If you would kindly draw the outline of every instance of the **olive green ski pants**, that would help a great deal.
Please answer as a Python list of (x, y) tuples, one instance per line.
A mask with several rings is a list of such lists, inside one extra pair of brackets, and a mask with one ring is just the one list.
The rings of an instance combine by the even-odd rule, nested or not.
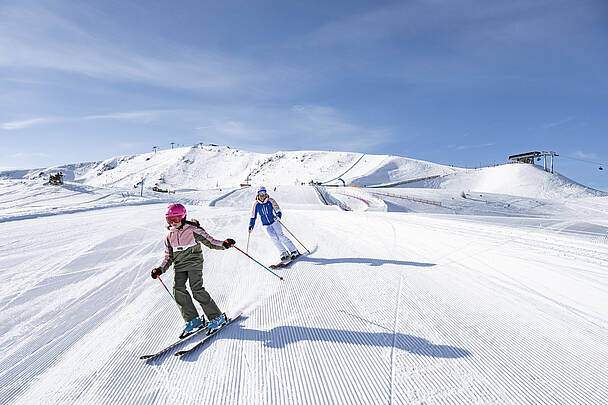
[(189, 280), (190, 289), (195, 300), (199, 302), (205, 315), (209, 320), (221, 315), (221, 311), (203, 286), (202, 274), (202, 270), (194, 270), (190, 271), (175, 271), (173, 292), (178, 306), (185, 321), (187, 322), (199, 316), (199, 315), (193, 303), (192, 298), (186, 288), (186, 281)]

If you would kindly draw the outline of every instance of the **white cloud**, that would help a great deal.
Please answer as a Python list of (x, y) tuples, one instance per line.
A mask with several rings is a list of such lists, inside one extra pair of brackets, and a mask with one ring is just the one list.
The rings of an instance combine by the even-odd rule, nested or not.
[[(574, 8), (566, 2), (556, 2), (549, 0), (516, 0), (505, 2), (480, 2), (476, 0), (449, 1), (439, 0), (396, 2), (387, 6), (371, 6), (362, 12), (353, 14), (345, 13), (342, 18), (331, 20), (295, 43), (296, 47), (331, 50), (336, 57), (328, 56), (334, 66), (385, 80), (389, 79), (432, 85), (468, 86), (495, 85), (502, 82), (529, 80), (533, 84), (555, 80), (554, 76), (547, 74), (547, 69), (539, 68), (547, 63), (546, 56), (552, 55), (586, 62), (592, 53), (580, 54), (577, 48), (570, 45), (574, 38), (578, 39), (581, 28), (603, 23), (596, 1), (591, 1)], [(377, 63), (385, 57), (390, 63)], [(558, 85), (564, 85), (563, 79)]]
[(428, 1), (399, 2), (383, 7), (375, 7), (360, 13), (346, 15), (342, 18), (330, 21), (308, 35), (306, 40), (309, 45), (340, 45), (370, 41), (376, 41), (397, 36), (403, 41), (417, 41), (431, 34), (439, 40), (443, 36), (447, 44), (459, 44), (466, 47), (479, 46), (489, 40), (504, 43), (515, 41), (527, 42), (544, 39), (578, 24), (579, 20), (572, 21), (573, 16), (584, 18), (594, 18), (593, 13), (597, 9), (592, 3), (573, 11), (567, 3), (556, 5), (550, 0), (515, 0), (508, 2), (486, 2), (481, 4), (476, 0), (463, 0), (458, 2), (426, 0)]
[(575, 120), (575, 117), (568, 117), (566, 118), (558, 121), (547, 123), (546, 123), (542, 125), (543, 129), (550, 129), (562, 126), (567, 124), (570, 123)]
[(221, 134), (230, 136), (238, 138), (248, 137), (256, 135), (256, 133), (259, 133), (259, 130), (246, 124), (242, 122), (232, 121), (224, 121), (222, 122), (217, 122), (214, 126), (216, 131)]
[[(227, 144), (237, 144), (241, 147), (252, 147), (256, 149), (270, 146), (275, 149), (292, 149), (359, 150), (368, 151), (376, 146), (385, 142), (390, 138), (390, 131), (383, 128), (373, 128), (358, 124), (344, 116), (339, 110), (329, 106), (307, 104), (293, 106), (287, 109), (275, 108), (234, 107), (226, 108), (212, 108), (198, 112), (198, 117), (213, 117), (200, 119), (193, 127), (201, 129), (201, 135), (209, 139), (216, 136)], [(188, 119), (194, 119), (191, 113)]]
[(48, 154), (41, 152), (17, 152), (10, 155), (9, 154), (9, 158), (14, 159), (22, 159), (41, 158), (48, 158), (52, 156)]
[(137, 147), (141, 145), (131, 142), (120, 142), (122, 143), (118, 143), (117, 147), (121, 149), (132, 149)]
[(150, 42), (158, 43), (157, 49), (162, 49), (164, 53), (151, 55), (122, 43), (117, 43), (114, 36), (96, 35), (85, 28), (86, 20), (82, 22), (71, 21), (48, 9), (36, 8), (28, 8), (24, 7), (4, 8), (0, 14), (0, 67), (20, 69), (24, 68), (47, 69), (79, 74), (99, 79), (129, 81), (171, 88), (221, 90), (238, 89), (252, 85), (262, 85), (267, 79), (266, 72), (257, 69), (245, 61), (218, 53), (188, 47), (166, 41), (160, 38), (149, 38)]
[(52, 119), (48, 118), (35, 118), (31, 119), (18, 121), (6, 122), (1, 124), (0, 127), (5, 130), (15, 130), (22, 129), (33, 126), (38, 125), (52, 121)]
[(598, 157), (596, 153), (586, 153), (582, 151), (579, 150), (574, 153), (574, 156), (578, 158), (585, 159), (597, 159), (597, 157)]
[(118, 112), (106, 114), (98, 115), (94, 115), (86, 116), (81, 119), (86, 120), (108, 120), (125, 121), (129, 121), (143, 123), (149, 123), (154, 121), (158, 119), (160, 114), (161, 114), (165, 111), (135, 111), (131, 112)]
[(7, 130), (17, 130), (37, 125), (41, 125), (50, 123), (63, 122), (91, 121), (96, 120), (121, 121), (126, 121), (143, 124), (147, 124), (165, 119), (182, 119), (193, 112), (182, 110), (145, 110), (141, 111), (116, 112), (96, 115), (90, 115), (79, 117), (62, 117), (58, 116), (34, 118), (25, 120), (7, 122), (0, 124), (0, 128)]
[(318, 105), (297, 105), (292, 107), (293, 117), (293, 125), (317, 140), (322, 139), (327, 143), (328, 138), (344, 142), (358, 139), (357, 144), (363, 143), (369, 146), (383, 142), (387, 134), (385, 130), (371, 129), (353, 123), (342, 116), (340, 112), (331, 107)]
[(458, 151), (464, 150), (479, 149), (493, 146), (495, 144), (493, 143), (485, 143), (481, 144), (475, 144), (463, 145), (459, 145), (453, 146), (454, 149)]

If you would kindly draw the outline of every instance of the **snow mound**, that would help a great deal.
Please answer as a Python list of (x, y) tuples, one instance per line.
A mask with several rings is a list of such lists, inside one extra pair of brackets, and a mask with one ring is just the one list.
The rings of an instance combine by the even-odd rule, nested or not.
[(464, 169), (450, 167), (429, 162), (400, 157), (390, 156), (375, 156), (375, 159), (360, 163), (360, 167), (366, 167), (367, 171), (363, 173), (353, 170), (347, 178), (347, 182), (352, 185), (365, 187), (372, 186), (388, 186), (388, 185), (420, 179), (457, 173)]
[(584, 186), (556, 173), (551, 174), (536, 166), (528, 164), (508, 164), (494, 167), (478, 169), (466, 170), (438, 178), (425, 180), (408, 184), (408, 187), (430, 188), (443, 189), (458, 192), (483, 192), (509, 195), (541, 199), (552, 199), (603, 196), (607, 195), (606, 193)]

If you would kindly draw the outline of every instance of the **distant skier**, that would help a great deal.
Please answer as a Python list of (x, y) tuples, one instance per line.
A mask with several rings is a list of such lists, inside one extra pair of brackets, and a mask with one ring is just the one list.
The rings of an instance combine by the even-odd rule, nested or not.
[(249, 226), (249, 234), (253, 230), (258, 213), (260, 215), (260, 219), (272, 241), (280, 253), (280, 261), (292, 260), (299, 256), (300, 254), (291, 240), (283, 234), (281, 224), (274, 219), (281, 218), (282, 214), (278, 203), (272, 198), (270, 198), (265, 187), (261, 187), (257, 193), (256, 200), (253, 206)]
[(180, 338), (185, 337), (204, 325), (193, 303), (192, 298), (186, 288), (186, 283), (188, 279), (193, 296), (200, 304), (205, 314), (209, 320), (208, 331), (210, 333), (220, 328), (226, 321), (226, 316), (220, 310), (203, 285), (202, 273), (203, 265), (203, 257), (200, 242), (211, 249), (225, 250), (233, 246), (236, 242), (232, 239), (227, 239), (223, 242), (213, 238), (202, 228), (196, 220), (186, 220), (186, 208), (181, 204), (173, 204), (168, 207), (165, 217), (168, 224), (169, 233), (165, 240), (165, 256), (161, 265), (152, 270), (151, 275), (153, 279), (167, 271), (170, 266), (174, 264), (174, 286), (173, 291), (176, 302), (186, 323)]

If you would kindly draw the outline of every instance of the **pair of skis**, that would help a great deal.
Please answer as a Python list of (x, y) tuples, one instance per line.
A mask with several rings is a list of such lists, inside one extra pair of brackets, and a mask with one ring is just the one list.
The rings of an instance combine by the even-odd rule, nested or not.
[[(204, 338), (195, 344), (190, 347), (180, 350), (174, 353), (175, 356), (182, 356), (195, 350), (200, 347), (216, 335), (227, 326), (236, 320), (240, 318), (243, 314), (241, 313), (230, 319), (227, 319), (227, 322), (218, 329), (204, 337)], [(152, 354), (148, 354), (140, 356), (140, 359), (146, 360), (155, 358), (163, 354), (168, 352), (174, 348), (182, 345), (189, 340), (203, 332), (207, 332), (207, 327), (202, 327), (193, 333), (166, 347)]]
[(302, 256), (304, 255), (302, 254), (298, 254), (295, 258), (282, 261), (276, 264), (270, 265), (269, 268), (272, 269), (283, 268), (287, 267), (296, 260)]

